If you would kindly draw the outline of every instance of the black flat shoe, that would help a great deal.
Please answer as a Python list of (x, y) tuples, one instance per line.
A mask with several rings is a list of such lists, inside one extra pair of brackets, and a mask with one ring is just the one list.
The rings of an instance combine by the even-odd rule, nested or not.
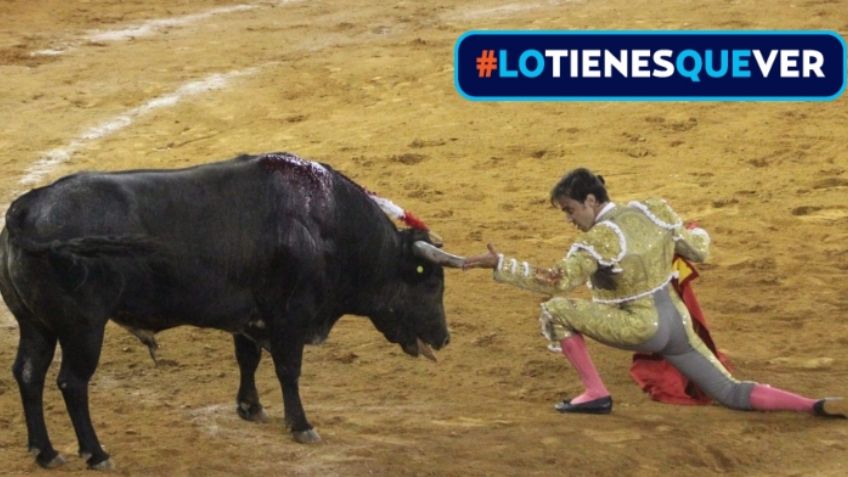
[(557, 411), (561, 413), (576, 413), (599, 414), (608, 414), (612, 411), (613, 401), (611, 396), (604, 397), (578, 404), (572, 404), (570, 399), (558, 403), (554, 406)]
[(843, 418), (848, 418), (848, 402), (841, 398), (826, 398), (817, 401), (814, 406), (814, 415), (822, 417)]

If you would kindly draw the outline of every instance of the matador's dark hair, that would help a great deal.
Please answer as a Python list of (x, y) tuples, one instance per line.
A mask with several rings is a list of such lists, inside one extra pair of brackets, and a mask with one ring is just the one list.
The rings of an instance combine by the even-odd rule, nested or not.
[(591, 192), (600, 203), (608, 202), (609, 198), (602, 175), (596, 175), (586, 168), (577, 168), (564, 175), (551, 191), (550, 200), (553, 203), (557, 198), (564, 197), (568, 197), (579, 202), (583, 203)]

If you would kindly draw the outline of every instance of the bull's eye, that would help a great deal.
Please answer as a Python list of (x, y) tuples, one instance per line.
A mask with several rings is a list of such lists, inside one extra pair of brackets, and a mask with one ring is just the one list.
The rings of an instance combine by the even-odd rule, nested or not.
[(417, 266), (416, 270), (418, 274), (423, 274), (424, 272), (424, 267), (422, 265), (418, 265), (420, 266)]

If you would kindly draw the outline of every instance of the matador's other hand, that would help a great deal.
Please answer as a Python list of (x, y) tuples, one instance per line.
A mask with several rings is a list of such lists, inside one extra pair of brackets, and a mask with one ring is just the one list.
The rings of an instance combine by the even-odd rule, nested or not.
[(466, 258), (463, 264), (463, 270), (468, 270), (472, 268), (485, 268), (494, 269), (497, 267), (499, 259), (499, 254), (492, 243), (488, 244), (487, 243), (488, 253)]

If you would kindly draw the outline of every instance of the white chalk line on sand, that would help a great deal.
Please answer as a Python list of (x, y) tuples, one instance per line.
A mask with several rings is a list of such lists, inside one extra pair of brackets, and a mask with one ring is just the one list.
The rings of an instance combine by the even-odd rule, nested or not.
[[(141, 105), (107, 120), (101, 122), (83, 131), (64, 147), (53, 149), (44, 154), (40, 159), (26, 170), (24, 176), (19, 180), (20, 184), (29, 186), (34, 185), (49, 174), (54, 169), (71, 158), (73, 154), (89, 143), (103, 138), (115, 133), (131, 125), (136, 118), (156, 110), (173, 106), (185, 98), (212, 91), (222, 89), (235, 79), (252, 75), (259, 71), (261, 67), (253, 67), (243, 70), (212, 74), (202, 79), (186, 83), (173, 92), (152, 99)], [(13, 327), (15, 323), (11, 316), (4, 310), (0, 309), (0, 326)], [(5, 203), (0, 206), (0, 229), (5, 225), (5, 212), (11, 204)], [(11, 193), (12, 198), (20, 195), (23, 191), (17, 190)]]
[(576, 3), (582, 0), (549, 0), (539, 3), (517, 2), (485, 7), (474, 7), (467, 9), (463, 9), (455, 10), (445, 15), (445, 18), (451, 20), (472, 20), (508, 17), (513, 16), (522, 12), (558, 6), (563, 3)]
[[(19, 183), (23, 185), (34, 185), (59, 165), (69, 160), (73, 154), (90, 142), (110, 135), (130, 125), (136, 117), (160, 108), (174, 105), (184, 97), (223, 88), (230, 79), (255, 73), (259, 68), (250, 68), (244, 71), (213, 74), (201, 80), (187, 83), (173, 93), (155, 98), (142, 105), (116, 117), (100, 123), (84, 131), (64, 147), (48, 151), (26, 170)], [(186, 26), (219, 15), (250, 10), (261, 7), (281, 6), (287, 4), (299, 2), (303, 0), (279, 0), (274, 2), (262, 2), (250, 4), (241, 4), (219, 7), (193, 14), (175, 17), (156, 19), (115, 30), (89, 32), (82, 41), (70, 42), (58, 47), (31, 52), (30, 56), (60, 56), (74, 49), (83, 42), (115, 42), (158, 33), (170, 27)], [(0, 227), (5, 226), (5, 212), (9, 206), (8, 202), (0, 205)], [(24, 191), (12, 190), (11, 197), (19, 196)]]
[(250, 10), (258, 7), (258, 5), (241, 4), (215, 8), (203, 12), (181, 16), (155, 19), (114, 30), (96, 30), (88, 32), (81, 41), (70, 42), (60, 47), (39, 50), (31, 52), (30, 56), (59, 56), (76, 48), (81, 43), (102, 43), (122, 41), (152, 35), (168, 28), (185, 26), (219, 15)]
[(113, 42), (126, 41), (131, 39), (149, 36), (162, 32), (170, 28), (183, 27), (206, 20), (215, 16), (251, 10), (267, 6), (278, 6), (297, 2), (302, 0), (281, 0), (276, 2), (268, 3), (239, 4), (219, 7), (196, 13), (181, 16), (153, 19), (143, 22), (129, 25), (123, 28), (111, 30), (96, 30), (90, 31), (79, 41), (72, 41), (60, 46), (31, 52), (30, 56), (59, 56), (73, 50), (81, 44), (90, 43), (100, 44)]
[[(87, 129), (63, 147), (50, 150), (26, 170), (19, 183), (23, 185), (35, 185), (59, 165), (69, 160), (72, 155), (88, 143), (110, 135), (132, 124), (135, 118), (160, 108), (172, 106), (184, 97), (223, 88), (232, 78), (254, 74), (259, 69), (255, 67), (228, 73), (217, 73), (200, 80), (187, 83), (172, 93), (155, 98), (142, 105)], [(303, 0), (280, 0), (269, 3), (241, 4), (218, 7), (198, 13), (175, 17), (155, 19), (116, 30), (90, 32), (84, 39), (90, 42), (115, 42), (157, 33), (167, 28), (188, 25), (219, 15), (250, 10), (264, 6), (278, 6), (298, 2)], [(54, 56), (60, 55), (70, 50), (73, 46), (67, 48), (40, 50), (31, 54)], [(5, 221), (0, 216), (0, 226)]]
[(85, 38), (87, 41), (96, 43), (122, 41), (139, 37), (148, 36), (168, 28), (184, 26), (204, 20), (213, 16), (230, 13), (251, 10), (257, 8), (259, 5), (242, 4), (230, 6), (214, 8), (203, 12), (176, 17), (155, 19), (121, 29), (98, 32), (97, 31), (89, 33)]
[(141, 105), (97, 124), (84, 130), (65, 146), (48, 151), (37, 161), (26, 170), (18, 184), (31, 186), (36, 184), (58, 166), (68, 161), (73, 155), (87, 144), (113, 134), (129, 126), (137, 118), (156, 110), (175, 105), (184, 98), (224, 88), (230, 81), (236, 78), (255, 74), (260, 67), (252, 67), (247, 69), (225, 73), (216, 73), (201, 79), (184, 84), (175, 91), (152, 99)]

